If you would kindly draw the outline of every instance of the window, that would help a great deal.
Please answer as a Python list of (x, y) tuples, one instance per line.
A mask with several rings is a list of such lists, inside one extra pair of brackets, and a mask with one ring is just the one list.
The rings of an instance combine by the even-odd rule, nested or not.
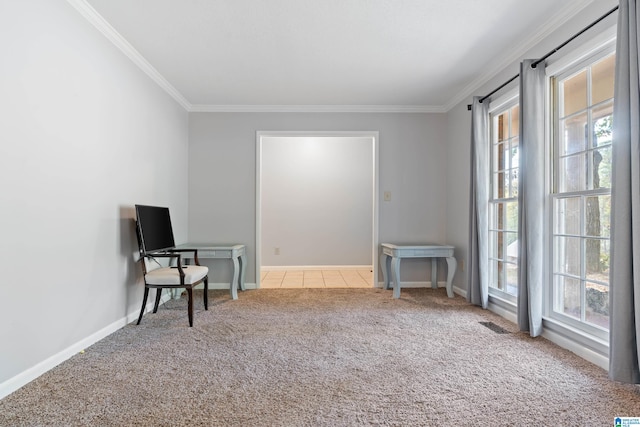
[(518, 280), (518, 190), (519, 134), (519, 107), (516, 99), (491, 113), (491, 177), (489, 207), (489, 285), (493, 292), (506, 297), (517, 296)]
[(570, 68), (552, 80), (555, 100), (554, 115), (553, 182), (551, 196), (551, 271), (551, 315), (587, 331), (607, 331), (609, 324), (609, 254), (611, 163), (612, 123), (615, 55), (610, 48)]

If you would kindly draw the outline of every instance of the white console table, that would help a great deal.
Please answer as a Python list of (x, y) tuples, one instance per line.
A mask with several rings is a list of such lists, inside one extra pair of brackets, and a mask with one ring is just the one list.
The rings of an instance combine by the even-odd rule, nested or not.
[(457, 266), (457, 262), (453, 255), (455, 247), (446, 245), (399, 245), (385, 243), (381, 244), (382, 252), (380, 259), (380, 263), (384, 279), (384, 288), (389, 289), (390, 284), (389, 279), (392, 279), (394, 285), (393, 298), (400, 298), (400, 263), (402, 258), (432, 258), (431, 278), (432, 288), (437, 288), (437, 258), (446, 258), (447, 264), (447, 275), (446, 290), (449, 298), (453, 298), (452, 282)]
[(197, 249), (199, 259), (230, 259), (233, 263), (233, 277), (230, 284), (230, 291), (232, 299), (237, 299), (237, 289), (245, 290), (246, 253), (245, 245), (239, 244), (198, 244), (186, 243), (176, 246), (176, 249), (188, 249), (190, 250)]

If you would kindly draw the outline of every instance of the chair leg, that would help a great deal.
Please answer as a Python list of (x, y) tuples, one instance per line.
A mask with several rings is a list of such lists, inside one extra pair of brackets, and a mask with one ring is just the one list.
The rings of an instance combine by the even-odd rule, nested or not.
[(142, 306), (139, 317), (137, 323), (137, 325), (139, 325), (143, 316), (147, 300), (149, 291), (149, 287), (145, 287), (143, 299)]
[(188, 312), (189, 326), (192, 327), (193, 325), (193, 300), (192, 289), (193, 288), (190, 287), (186, 288), (186, 289), (188, 296)]
[(205, 276), (204, 281), (204, 304), (205, 310), (208, 310), (208, 276)]
[(156, 313), (158, 309), (160, 300), (161, 298), (162, 288), (157, 288), (156, 291), (156, 296), (154, 308), (153, 313)]

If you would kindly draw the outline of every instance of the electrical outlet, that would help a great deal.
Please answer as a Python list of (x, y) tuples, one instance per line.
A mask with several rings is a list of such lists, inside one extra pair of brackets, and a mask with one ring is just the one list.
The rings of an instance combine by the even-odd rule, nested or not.
[(274, 255), (280, 255), (280, 249), (279, 247), (275, 247), (274, 250)]
[(391, 201), (391, 192), (389, 191), (385, 191), (383, 195), (384, 201)]

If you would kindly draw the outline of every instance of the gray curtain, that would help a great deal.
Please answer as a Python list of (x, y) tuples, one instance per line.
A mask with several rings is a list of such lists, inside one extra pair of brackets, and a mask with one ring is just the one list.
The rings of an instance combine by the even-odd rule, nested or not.
[(474, 97), (472, 105), (471, 140), (470, 209), (468, 271), (468, 285), (467, 300), (486, 309), (488, 305), (488, 230), (489, 170), (489, 153), (490, 147), (488, 101), (481, 103), (479, 97)]
[(533, 60), (526, 60), (521, 63), (520, 74), (520, 144), (518, 194), (519, 240), (518, 264), (519, 274), (518, 297), (518, 324), (521, 331), (528, 331), (533, 338), (542, 333), (543, 290), (544, 274), (544, 240), (545, 164), (545, 67), (543, 62), (532, 68)]
[(640, 119), (640, 96), (638, 68), (639, 64), (638, 53), (639, 45), (638, 10), (635, 0), (620, 0), (616, 54), (616, 67), (613, 122), (611, 237), (610, 298), (610, 338), (609, 377), (614, 380), (630, 383), (640, 383), (639, 355), (640, 319)]

